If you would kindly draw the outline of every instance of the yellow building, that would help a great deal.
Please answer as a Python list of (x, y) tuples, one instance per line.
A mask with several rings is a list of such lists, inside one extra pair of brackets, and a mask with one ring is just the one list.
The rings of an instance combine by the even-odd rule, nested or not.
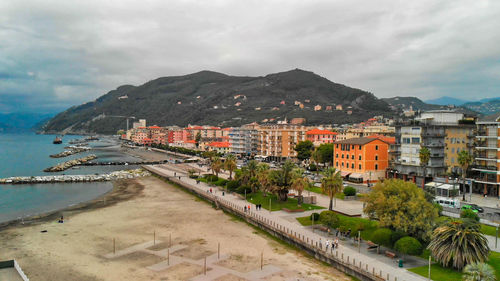
[(275, 124), (271, 125), (263, 125), (258, 128), (258, 137), (259, 141), (258, 150), (258, 154), (267, 157), (272, 160), (278, 161), (297, 156), (294, 147), (298, 142), (306, 140), (306, 133), (309, 128), (305, 126), (285, 124)]
[[(474, 126), (472, 125), (468, 126), (464, 125), (459, 126), (461, 127), (452, 127), (446, 128), (445, 132), (444, 155), (445, 166), (447, 167), (447, 173), (456, 172), (454, 173), (460, 174), (460, 165), (458, 162), (458, 156), (459, 152), (464, 150), (468, 151), (471, 156), (472, 154), (473, 141), (472, 137)], [(437, 145), (442, 145), (440, 144), (434, 144)]]

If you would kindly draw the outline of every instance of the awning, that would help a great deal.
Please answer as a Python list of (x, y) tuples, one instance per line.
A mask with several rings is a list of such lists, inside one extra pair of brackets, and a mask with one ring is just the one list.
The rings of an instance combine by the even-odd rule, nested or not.
[(353, 173), (348, 177), (351, 178), (362, 179), (363, 177), (363, 175), (359, 173)]
[(342, 177), (346, 177), (350, 174), (352, 173), (350, 172), (341, 171), (341, 175)]

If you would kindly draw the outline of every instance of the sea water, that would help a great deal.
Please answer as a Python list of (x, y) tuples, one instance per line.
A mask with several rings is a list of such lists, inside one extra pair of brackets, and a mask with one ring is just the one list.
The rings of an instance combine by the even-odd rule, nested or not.
[[(82, 166), (77, 169), (70, 169), (56, 173), (44, 173), (43, 169), (69, 160), (83, 157), (92, 153), (99, 157), (93, 161), (124, 161), (129, 162), (141, 160), (121, 152), (119, 142), (114, 138), (106, 137), (97, 141), (88, 142), (92, 150), (61, 158), (50, 158), (49, 155), (61, 152), (71, 139), (83, 139), (83, 136), (65, 136), (62, 144), (53, 144), (54, 135), (38, 135), (33, 133), (5, 134), (0, 134), (0, 178), (15, 176), (32, 176), (62, 174), (96, 174), (109, 173), (116, 170), (138, 168), (134, 166)], [(0, 185), (0, 223), (19, 218), (25, 218), (43, 213), (60, 209), (97, 198), (112, 189), (112, 182), (93, 182), (89, 183), (66, 183), (44, 184)]]

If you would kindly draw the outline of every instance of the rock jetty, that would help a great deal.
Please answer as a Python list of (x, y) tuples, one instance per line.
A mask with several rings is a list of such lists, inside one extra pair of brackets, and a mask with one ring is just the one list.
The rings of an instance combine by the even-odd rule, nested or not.
[(65, 157), (76, 154), (82, 152), (90, 150), (92, 148), (86, 147), (69, 146), (69, 150), (66, 150), (57, 154), (50, 155), (51, 158), (60, 158)]
[(49, 183), (59, 183), (82, 182), (109, 181), (121, 179), (128, 179), (132, 178), (149, 176), (151, 175), (149, 172), (142, 169), (137, 169), (133, 170), (129, 170), (115, 171), (109, 174), (91, 175), (65, 175), (43, 176), (19, 177), (0, 178), (0, 184), (26, 184)]
[(92, 154), (82, 158), (72, 160), (62, 163), (59, 164), (55, 166), (44, 169), (44, 172), (58, 172), (63, 171), (70, 168), (74, 166), (81, 165), (97, 158), (97, 156)]

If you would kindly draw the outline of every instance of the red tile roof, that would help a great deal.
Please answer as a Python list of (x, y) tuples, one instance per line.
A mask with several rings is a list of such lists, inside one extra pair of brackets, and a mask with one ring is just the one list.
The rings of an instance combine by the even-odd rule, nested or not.
[(185, 141), (185, 143), (196, 143), (196, 141), (194, 140), (189, 140)]
[(390, 144), (395, 144), (395, 137), (389, 137), (381, 135), (375, 134), (374, 135), (366, 136), (369, 138), (376, 138), (386, 142)]
[(155, 125), (153, 126), (148, 127), (151, 129), (160, 129), (161, 127)]
[(221, 148), (230, 147), (230, 143), (228, 142), (213, 142), (208, 145), (208, 146)]
[(306, 135), (335, 135), (338, 133), (330, 131), (326, 130), (314, 129), (306, 132)]

